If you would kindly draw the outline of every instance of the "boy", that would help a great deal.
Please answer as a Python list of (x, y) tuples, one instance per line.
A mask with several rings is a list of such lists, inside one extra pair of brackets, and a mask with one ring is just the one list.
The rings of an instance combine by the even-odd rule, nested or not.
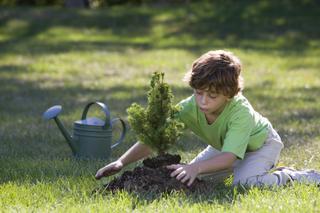
[[(319, 183), (319, 175), (313, 171), (300, 172), (287, 168), (280, 168), (271, 173), (270, 171), (276, 164), (283, 146), (281, 139), (268, 120), (255, 111), (241, 92), (243, 88), (241, 74), (241, 65), (240, 61), (233, 53), (221, 50), (211, 51), (204, 54), (193, 63), (192, 68), (185, 77), (189, 84), (194, 90), (194, 94), (188, 98), (180, 102), (181, 110), (177, 115), (180, 120), (199, 137), (208, 144), (208, 147), (200, 153), (190, 163), (185, 165), (179, 164), (166, 166), (173, 171), (171, 176), (190, 186), (198, 175), (203, 175), (210, 174), (214, 175), (216, 179), (223, 179), (233, 172), (234, 176), (233, 185), (239, 184), (251, 186), (262, 186), (283, 185), (292, 180), (305, 180)], [(96, 176), (97, 180), (104, 176), (109, 176), (118, 172), (126, 165), (146, 157), (151, 154), (151, 150), (144, 144), (138, 142), (117, 160), (98, 170)]]

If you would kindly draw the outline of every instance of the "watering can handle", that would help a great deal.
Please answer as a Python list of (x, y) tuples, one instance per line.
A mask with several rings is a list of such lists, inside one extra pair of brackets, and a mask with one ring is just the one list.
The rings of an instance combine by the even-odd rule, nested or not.
[(126, 134), (126, 130), (127, 131), (125, 122), (120, 118), (114, 118), (114, 120), (113, 118), (111, 122), (112, 124), (111, 124), (113, 127), (113, 122), (114, 123), (118, 121), (120, 121), (122, 125), (122, 127), (123, 129), (119, 140), (115, 142), (116, 143), (112, 145), (111, 148), (112, 149), (118, 145), (122, 142), (123, 142), (124, 138)]
[(87, 113), (90, 107), (94, 104), (96, 104), (101, 107), (106, 116), (106, 118), (104, 128), (108, 128), (112, 126), (112, 124), (110, 120), (110, 111), (108, 109), (107, 105), (101, 102), (91, 102), (87, 104), (83, 112), (81, 120), (82, 118), (82, 120), (86, 119), (87, 115)]

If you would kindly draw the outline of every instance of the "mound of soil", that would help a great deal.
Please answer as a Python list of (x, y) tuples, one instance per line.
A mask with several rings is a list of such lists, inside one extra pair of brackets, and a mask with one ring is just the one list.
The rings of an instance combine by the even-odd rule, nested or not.
[(143, 166), (137, 167), (132, 171), (126, 171), (120, 176), (115, 178), (111, 181), (103, 186), (103, 189), (97, 191), (109, 191), (114, 192), (118, 190), (125, 190), (129, 192), (138, 193), (169, 193), (173, 191), (180, 191), (191, 192), (200, 191), (204, 190), (206, 186), (205, 181), (196, 178), (192, 185), (189, 187), (185, 184), (182, 183), (175, 178), (170, 176), (172, 170), (167, 169), (165, 166), (167, 165), (176, 164), (180, 163), (181, 158), (179, 155), (175, 155), (165, 154), (166, 155), (161, 155), (154, 158), (149, 158), (143, 161)]
[(144, 160), (143, 161), (143, 165), (150, 168), (157, 168), (162, 167), (168, 165), (175, 164), (179, 164), (181, 160), (181, 158), (179, 155), (163, 154), (164, 155), (160, 155), (154, 158), (148, 158)]

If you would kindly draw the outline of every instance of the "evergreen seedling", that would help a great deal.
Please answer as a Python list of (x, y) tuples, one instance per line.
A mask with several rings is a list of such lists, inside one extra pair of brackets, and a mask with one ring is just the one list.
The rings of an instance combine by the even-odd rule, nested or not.
[(173, 116), (178, 112), (178, 108), (172, 104), (173, 96), (171, 89), (168, 84), (164, 82), (164, 73), (155, 72), (152, 77), (150, 84), (150, 88), (148, 94), (148, 103), (146, 108), (143, 108), (140, 104), (134, 103), (127, 109), (128, 115), (128, 120), (133, 130), (136, 134), (139, 141), (147, 145), (154, 150), (160, 155), (164, 154), (177, 140), (181, 134), (181, 130), (183, 127), (183, 123), (180, 122)]

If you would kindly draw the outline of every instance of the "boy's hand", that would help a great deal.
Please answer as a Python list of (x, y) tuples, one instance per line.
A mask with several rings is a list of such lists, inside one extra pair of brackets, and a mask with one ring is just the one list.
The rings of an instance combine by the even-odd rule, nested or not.
[(188, 180), (189, 180), (187, 184), (189, 187), (193, 183), (198, 174), (199, 174), (197, 166), (194, 164), (183, 165), (181, 164), (174, 164), (166, 167), (166, 168), (174, 170), (171, 174), (170, 176), (173, 177), (177, 176), (176, 177), (176, 179), (182, 181), (180, 182), (184, 183)]
[(118, 161), (115, 161), (98, 170), (95, 176), (96, 179), (98, 180), (102, 178), (103, 177), (110, 176), (119, 172), (123, 167), (123, 163), (121, 161), (117, 160)]

